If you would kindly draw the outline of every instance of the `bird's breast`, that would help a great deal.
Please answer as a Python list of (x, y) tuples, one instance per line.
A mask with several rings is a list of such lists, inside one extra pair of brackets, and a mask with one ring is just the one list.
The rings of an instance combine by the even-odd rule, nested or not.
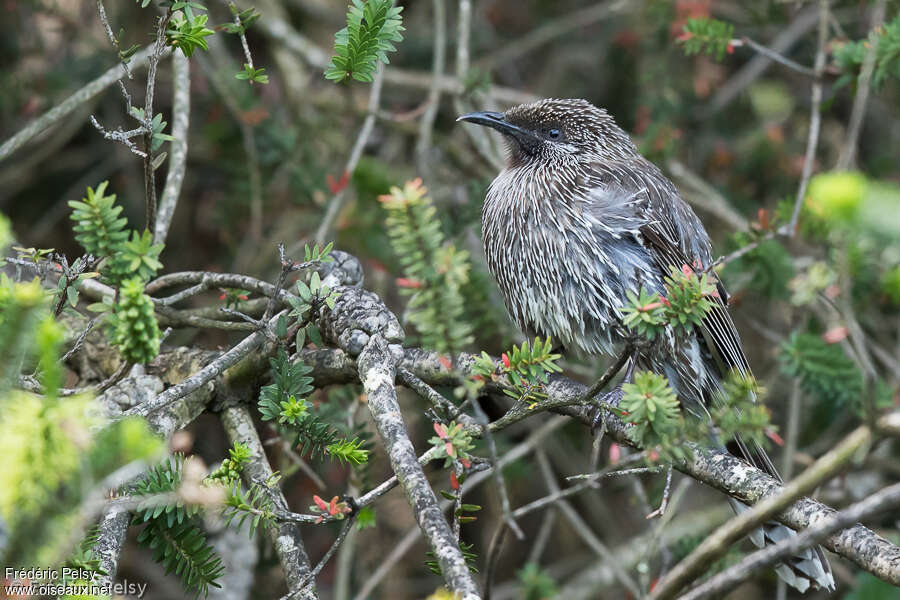
[(573, 191), (539, 176), (507, 170), (500, 174), (489, 189), (483, 211), (483, 242), (488, 266), (500, 289), (510, 315), (524, 331), (543, 336), (549, 336), (569, 347), (591, 354), (611, 352), (622, 336), (620, 310), (625, 301), (625, 290), (637, 287), (637, 278), (652, 279), (650, 261), (633, 237), (613, 235), (586, 210)]

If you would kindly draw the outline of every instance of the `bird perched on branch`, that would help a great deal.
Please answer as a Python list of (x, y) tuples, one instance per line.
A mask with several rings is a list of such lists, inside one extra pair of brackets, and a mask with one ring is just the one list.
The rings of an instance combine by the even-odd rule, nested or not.
[[(660, 170), (645, 158), (607, 112), (581, 99), (548, 99), (498, 112), (475, 112), (458, 118), (502, 132), (509, 148), (508, 165), (491, 184), (482, 210), (483, 240), (488, 266), (499, 286), (511, 317), (528, 335), (550, 336), (568, 348), (591, 354), (615, 354), (624, 347), (632, 348), (627, 379), (635, 365), (667, 376), (684, 407), (701, 417), (716, 395), (731, 370), (749, 376), (751, 371), (727, 308), (727, 295), (721, 285), (700, 327), (688, 335), (664, 335), (651, 345), (634, 346), (622, 320), (627, 291), (665, 293), (664, 280), (672, 268), (706, 270), (713, 262), (710, 238), (699, 219)], [(824, 553), (819, 547), (802, 551), (775, 569), (784, 581), (803, 592), (813, 586), (833, 590), (834, 581)], [(750, 536), (756, 545), (773, 544), (796, 533), (772, 521)], [(760, 447), (749, 448), (737, 439), (742, 457), (778, 479), (776, 469)], [(621, 394), (621, 387), (608, 394), (607, 401), (615, 402)], [(733, 500), (736, 511), (747, 507)]]

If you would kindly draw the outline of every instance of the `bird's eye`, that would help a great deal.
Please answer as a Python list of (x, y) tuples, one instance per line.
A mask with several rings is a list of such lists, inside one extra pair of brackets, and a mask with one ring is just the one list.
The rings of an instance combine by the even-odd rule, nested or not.
[(551, 139), (556, 140), (560, 139), (561, 135), (561, 133), (559, 129), (550, 129), (548, 132), (548, 137)]

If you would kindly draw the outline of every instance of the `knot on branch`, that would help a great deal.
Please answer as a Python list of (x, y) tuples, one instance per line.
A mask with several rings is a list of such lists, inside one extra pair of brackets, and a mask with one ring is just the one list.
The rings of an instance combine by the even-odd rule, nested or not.
[(105, 408), (109, 417), (116, 417), (129, 408), (151, 401), (154, 397), (164, 389), (163, 381), (158, 377), (151, 375), (140, 375), (132, 377), (126, 377), (108, 389), (96, 399)]
[(360, 288), (343, 286), (336, 289), (340, 294), (332, 310), (324, 310), (320, 322), (323, 334), (352, 357), (357, 357), (373, 336), (380, 335), (390, 344), (399, 344), (405, 337), (402, 327), (396, 317), (375, 293)]
[(329, 255), (333, 260), (329, 262), (318, 263), (313, 269), (319, 273), (324, 285), (332, 289), (342, 286), (361, 287), (364, 281), (364, 273), (358, 258), (346, 252), (334, 249)]

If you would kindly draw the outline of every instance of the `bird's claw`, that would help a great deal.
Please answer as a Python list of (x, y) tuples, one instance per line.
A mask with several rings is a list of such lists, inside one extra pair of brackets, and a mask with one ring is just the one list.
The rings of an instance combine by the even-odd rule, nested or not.
[(603, 421), (603, 414), (607, 411), (607, 407), (617, 407), (623, 396), (622, 386), (620, 385), (598, 397), (597, 402), (599, 404), (592, 420), (591, 429), (592, 434), (596, 434), (598, 428)]

